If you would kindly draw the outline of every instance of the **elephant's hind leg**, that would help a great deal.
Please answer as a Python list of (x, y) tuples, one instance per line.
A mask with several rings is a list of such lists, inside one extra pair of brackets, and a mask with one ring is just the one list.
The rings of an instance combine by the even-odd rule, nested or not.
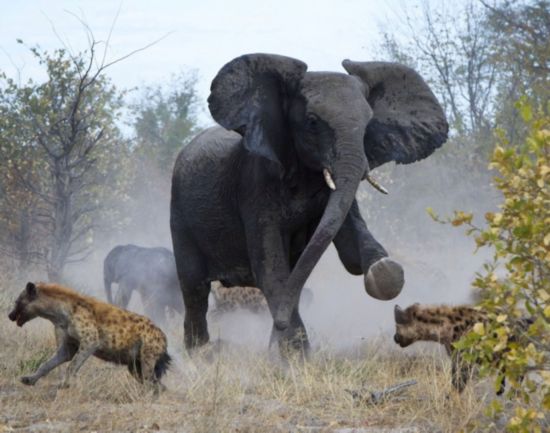
[(192, 241), (186, 236), (173, 229), (172, 234), (176, 264), (185, 307), (184, 330), (184, 340), (186, 349), (190, 350), (197, 347), (205, 344), (209, 341), (209, 337), (206, 316), (208, 308), (208, 298), (210, 291), (210, 282), (207, 278), (205, 259)]
[(203, 281), (190, 290), (184, 293), (185, 312), (184, 327), (184, 335), (185, 345), (188, 350), (206, 344), (209, 340), (209, 336), (206, 316), (208, 308), (208, 298), (210, 290), (210, 281)]

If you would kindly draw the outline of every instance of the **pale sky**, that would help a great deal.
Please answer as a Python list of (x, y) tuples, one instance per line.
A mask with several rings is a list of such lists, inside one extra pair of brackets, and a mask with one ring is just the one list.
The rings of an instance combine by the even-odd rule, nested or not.
[[(29, 46), (37, 44), (52, 51), (62, 45), (52, 28), (53, 23), (59, 36), (76, 52), (87, 47), (86, 36), (81, 24), (66, 11), (82, 16), (92, 29), (97, 40), (105, 40), (119, 6), (120, 12), (110, 43), (108, 58), (113, 59), (146, 45), (169, 33), (166, 38), (144, 52), (138, 53), (109, 69), (107, 73), (118, 87), (124, 88), (166, 81), (172, 73), (194, 68), (199, 76), (198, 89), (201, 100), (205, 102), (212, 78), (225, 63), (242, 54), (252, 52), (267, 52), (288, 55), (305, 61), (311, 70), (328, 70), (343, 71), (340, 64), (343, 59), (368, 60), (375, 58), (380, 26), (392, 19), (402, 6), (403, 0), (376, 1), (372, 0), (283, 0), (268, 2), (253, 0), (125, 0), (120, 3), (115, 0), (0, 0), (0, 69), (15, 78), (18, 67), (22, 72), (22, 78), (41, 78), (41, 69), (28, 53), (28, 49), (16, 43), (16, 38), (20, 38)], [(414, 2), (407, 2), (407, 7), (412, 7)]]

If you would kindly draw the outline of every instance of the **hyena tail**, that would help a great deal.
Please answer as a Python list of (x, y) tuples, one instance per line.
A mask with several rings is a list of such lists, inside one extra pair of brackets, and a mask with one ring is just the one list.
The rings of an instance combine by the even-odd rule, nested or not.
[(169, 367), (172, 361), (172, 359), (168, 353), (164, 352), (157, 360), (154, 369), (155, 376), (157, 380), (159, 379), (165, 374)]

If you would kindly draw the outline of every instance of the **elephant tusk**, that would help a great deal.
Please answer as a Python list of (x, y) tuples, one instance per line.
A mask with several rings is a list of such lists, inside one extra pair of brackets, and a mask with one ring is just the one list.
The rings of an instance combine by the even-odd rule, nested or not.
[(379, 191), (384, 194), (388, 194), (388, 190), (382, 186), (375, 180), (371, 177), (369, 173), (366, 173), (365, 175), (365, 179), (376, 189)]
[(324, 178), (327, 185), (332, 191), (336, 190), (336, 186), (332, 178), (330, 171), (326, 168), (322, 170), (324, 171), (323, 172)]

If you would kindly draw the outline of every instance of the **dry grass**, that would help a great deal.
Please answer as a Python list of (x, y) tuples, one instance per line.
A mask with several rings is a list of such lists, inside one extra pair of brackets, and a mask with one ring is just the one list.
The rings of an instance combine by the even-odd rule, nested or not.
[[(389, 342), (388, 336), (381, 336), (345, 353), (328, 348), (315, 351), (307, 363), (296, 360), (283, 365), (273, 353), (232, 346), (221, 346), (218, 352), (210, 348), (191, 358), (184, 354), (178, 344), (172, 344), (170, 350), (176, 362), (163, 382), (168, 389), (157, 398), (131, 378), (125, 369), (93, 359), (85, 364), (71, 388), (62, 390), (56, 389), (63, 369), (58, 369), (32, 387), (21, 384), (17, 378), (33, 368), (54, 349), (52, 326), (40, 318), (19, 329), (7, 319), (6, 314), (14, 295), (0, 287), (0, 431), (57, 432), (97, 431), (136, 432), (154, 431), (177, 432), (331, 432), (353, 427), (373, 431), (448, 432), (457, 432), (479, 420), (484, 401), (494, 398), (491, 387), (486, 381), (470, 385), (460, 397), (450, 387), (449, 359), (438, 350), (404, 352)], [(404, 391), (400, 396), (375, 406), (355, 401), (345, 390), (365, 388), (378, 390), (410, 379), (416, 379), (418, 384)], [(176, 326), (171, 341), (182, 341), (181, 326)]]

